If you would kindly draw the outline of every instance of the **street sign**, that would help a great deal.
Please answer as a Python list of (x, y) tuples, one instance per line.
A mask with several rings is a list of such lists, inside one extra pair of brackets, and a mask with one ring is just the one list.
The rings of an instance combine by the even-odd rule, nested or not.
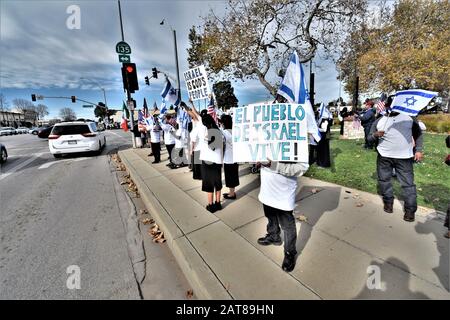
[(123, 55), (119, 54), (118, 59), (119, 57), (119, 62), (123, 63), (127, 63), (131, 61), (130, 56), (128, 55)]
[(116, 44), (116, 53), (123, 55), (126, 54), (126, 55), (131, 54), (131, 48), (126, 42), (122, 41)]
[(95, 106), (91, 105), (84, 105), (81, 107), (86, 108), (92, 108)]

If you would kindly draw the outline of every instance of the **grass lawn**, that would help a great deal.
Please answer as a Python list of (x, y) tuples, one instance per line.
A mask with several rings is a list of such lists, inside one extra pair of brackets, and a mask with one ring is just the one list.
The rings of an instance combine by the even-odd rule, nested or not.
[[(330, 143), (332, 167), (326, 169), (322, 168), (318, 168), (315, 164), (311, 166), (306, 175), (312, 178), (330, 182), (368, 192), (377, 193), (376, 158), (376, 151), (363, 149), (364, 140), (339, 140), (339, 132), (333, 132)], [(450, 200), (450, 168), (444, 162), (445, 157), (450, 151), (445, 144), (446, 134), (437, 134), (425, 133), (424, 144), (424, 158), (423, 162), (415, 165), (415, 182), (417, 187), (418, 199), (418, 204), (427, 207), (446, 212), (448, 203)], [(393, 178), (394, 184), (395, 197), (401, 199), (401, 188), (397, 180)]]

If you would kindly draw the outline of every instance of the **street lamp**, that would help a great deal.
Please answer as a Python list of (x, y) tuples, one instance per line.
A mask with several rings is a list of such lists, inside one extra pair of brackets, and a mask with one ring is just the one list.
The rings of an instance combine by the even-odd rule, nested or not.
[(106, 95), (105, 89), (98, 83), (99, 82), (93, 79), (88, 79), (81, 77), (80, 80), (90, 81), (95, 83), (103, 92), (105, 106), (107, 106)]
[[(181, 98), (180, 81), (179, 63), (178, 60), (177, 44), (176, 35), (176, 31), (169, 23), (169, 26), (171, 30), (173, 33), (174, 44), (175, 60), (177, 73), (178, 91), (178, 97)], [(160, 23), (160, 25), (164, 25), (165, 23), (165, 19), (163, 19)]]

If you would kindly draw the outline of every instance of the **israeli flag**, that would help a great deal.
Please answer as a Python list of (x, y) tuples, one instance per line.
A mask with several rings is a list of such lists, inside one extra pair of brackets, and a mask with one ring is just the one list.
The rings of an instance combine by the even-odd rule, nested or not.
[(420, 89), (412, 89), (410, 90), (398, 91), (395, 95), (391, 105), (391, 110), (401, 113), (406, 114), (413, 117), (417, 116), (420, 111), (428, 105), (432, 98), (436, 97), (439, 93)]
[(166, 84), (161, 94), (163, 101), (166, 101), (176, 106), (178, 106), (181, 101), (178, 94), (177, 90), (173, 88), (168, 78)]
[(319, 114), (318, 125), (319, 123), (319, 126), (323, 119), (332, 119), (333, 117), (331, 113), (328, 109), (323, 102), (322, 102), (318, 110)]
[(290, 58), (290, 61), (281, 85), (277, 93), (287, 99), (289, 102), (294, 103), (302, 104), (306, 111), (308, 132), (313, 136), (314, 140), (318, 142), (321, 138), (314, 114), (314, 112), (310, 101), (305, 79), (305, 74), (296, 51), (294, 51)]

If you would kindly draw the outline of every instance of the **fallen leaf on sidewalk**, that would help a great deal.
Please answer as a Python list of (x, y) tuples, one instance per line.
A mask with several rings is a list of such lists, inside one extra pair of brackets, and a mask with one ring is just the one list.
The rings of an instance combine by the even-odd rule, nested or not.
[(190, 299), (193, 297), (193, 291), (194, 290), (190, 289), (186, 292), (186, 296), (189, 300)]
[(144, 215), (142, 214), (148, 214), (148, 211), (145, 209), (141, 209), (139, 210), (140, 214)]
[(315, 188), (310, 191), (314, 194), (316, 194), (318, 191), (318, 189)]
[(365, 204), (362, 203), (356, 203), (356, 207), (361, 207)]
[(346, 190), (345, 192), (347, 193), (351, 193), (351, 191)]
[(302, 222), (306, 222), (308, 220), (306, 216), (302, 215), (296, 217), (297, 219), (298, 220)]
[(123, 181), (119, 184), (122, 185), (127, 184), (127, 181)]
[(153, 219), (145, 218), (147, 219), (143, 219), (142, 222), (144, 225), (151, 224), (153, 223)]

